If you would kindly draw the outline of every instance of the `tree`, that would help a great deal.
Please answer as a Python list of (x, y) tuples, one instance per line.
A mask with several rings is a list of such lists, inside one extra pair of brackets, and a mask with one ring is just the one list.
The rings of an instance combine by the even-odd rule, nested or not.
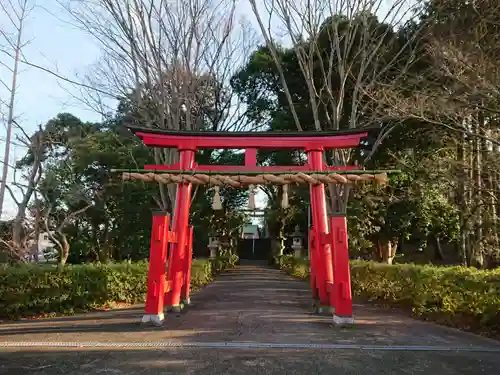
[(22, 244), (15, 244), (12, 239), (14, 220), (9, 220), (7, 221), (0, 221), (0, 263), (9, 262), (25, 262), (30, 254), (30, 250), (27, 241), (29, 234), (32, 229), (25, 223), (21, 226), (20, 235), (23, 241)]
[(394, 112), (394, 116), (415, 118), (471, 136), (482, 138), (499, 145), (498, 134), (485, 131), (477, 132), (474, 124), (479, 121), (478, 114), (483, 112), (483, 117), (498, 115), (498, 83), (499, 77), (495, 59), (500, 48), (497, 36), (499, 32), (498, 27), (499, 17), (495, 11), (500, 6), (497, 1), (463, 2), (452, 0), (434, 0), (425, 5), (421, 22), (424, 27), (420, 29), (418, 69), (408, 70), (402, 85), (387, 87), (382, 90), (378, 90), (378, 94)]
[[(396, 250), (403, 247), (403, 243), (415, 243), (419, 249), (425, 249), (429, 240), (434, 244), (435, 253), (428, 258), (429, 261), (445, 261), (441, 246), (442, 242), (456, 240), (458, 229), (458, 211), (449, 193), (451, 187), (449, 179), (450, 166), (442, 163), (443, 156), (436, 153), (434, 148), (424, 150), (416, 148), (398, 152), (395, 146), (386, 142), (378, 151), (388, 150), (395, 155), (394, 165), (403, 171), (391, 177), (389, 185), (382, 187), (375, 187), (368, 185), (359, 186), (353, 193), (354, 199), (350, 201), (348, 209), (349, 216), (349, 239), (351, 250), (363, 257), (368, 256), (382, 262), (391, 264), (396, 256)], [(387, 160), (376, 157), (379, 163), (383, 163)]]
[(99, 199), (99, 195), (93, 195), (92, 192), (82, 188), (84, 182), (79, 179), (77, 175), (73, 174), (65, 161), (63, 161), (47, 168), (39, 189), (44, 199), (42, 204), (43, 210), (43, 226), (51, 241), (57, 246), (59, 253), (59, 264), (63, 267), (66, 263), (70, 253), (70, 245), (66, 231), (68, 227), (74, 220), (77, 216), (82, 214), (90, 208)]
[[(395, 124), (378, 120), (380, 103), (371, 99), (366, 93), (374, 89), (382, 82), (389, 84), (395, 77), (403, 74), (412, 59), (412, 43), (419, 34), (416, 32), (401, 38), (395, 30), (407, 16), (416, 11), (417, 7), (404, 0), (394, 1), (381, 23), (375, 15), (383, 2), (379, 1), (357, 1), (329, 2), (317, 1), (305, 3), (281, 0), (264, 2), (265, 11), (261, 11), (256, 1), (252, 0), (251, 4), (266, 44), (267, 60), (274, 64), (278, 74), (278, 80), (296, 129), (301, 130), (311, 127), (316, 131), (366, 127), (370, 125), (385, 125), (374, 147), (392, 131)], [(336, 186), (332, 184), (329, 188), (330, 206), (333, 212), (345, 212), (350, 185)], [(271, 23), (276, 23), (286, 30), (291, 40), (291, 49), (283, 51), (277, 42), (277, 34), (263, 23), (268, 16)], [(336, 150), (329, 157), (335, 165), (344, 165), (350, 161), (352, 155), (345, 150)], [(289, 69), (290, 63), (298, 67), (292, 70), (295, 75), (291, 75)], [(295, 92), (297, 81), (301, 82), (301, 87)]]
[[(28, 150), (24, 158), (18, 161), (14, 173), (14, 180), (11, 185), (4, 184), (10, 194), (17, 207), (17, 211), (12, 223), (12, 234), (8, 246), (13, 254), (20, 260), (24, 260), (30, 251), (27, 240), (29, 239), (29, 231), (26, 231), (27, 223), (27, 211), (30, 202), (37, 190), (43, 171), (43, 164), (47, 154), (47, 149), (51, 147), (52, 140), (50, 135), (46, 133), (40, 125), (38, 129), (30, 138), (23, 130), (24, 137), (18, 137), (18, 139)], [(21, 172), (22, 182), (17, 181), (17, 172)], [(20, 193), (21, 197), (20, 199), (16, 196), (16, 192)]]
[[(273, 129), (339, 129), (377, 124), (382, 129), (378, 138), (354, 153), (341, 152), (332, 159), (334, 164), (358, 161), (368, 168), (402, 168), (407, 175), (393, 181), (401, 189), (407, 189), (406, 194), (393, 194), (390, 187), (378, 192), (374, 217), (367, 214), (367, 205), (362, 207), (365, 224), (351, 222), (354, 232), (387, 237), (384, 248), (395, 248), (401, 237), (430, 239), (437, 244), (442, 240), (458, 242), (463, 263), (482, 266), (494, 263), (498, 246), (498, 160), (497, 71), (495, 62), (497, 38), (495, 4), (458, 3), (451, 0), (436, 1), (405, 6), (403, 1), (394, 2), (383, 22), (373, 16), (379, 2), (307, 3), (307, 10), (292, 2), (266, 2), (267, 9), (291, 34), (291, 48), (279, 46), (274, 29), (264, 27), (261, 8), (252, 3), (267, 45), (255, 51), (248, 63), (232, 80), (232, 84), (249, 106), (248, 114), (255, 120)], [(335, 210), (345, 210), (348, 194), (344, 191), (333, 191), (331, 186), (330, 193), (337, 201), (329, 206)], [(404, 7), (416, 17), (404, 24), (393, 20), (405, 18)], [(422, 164), (434, 173), (422, 173)], [(345, 7), (330, 17), (336, 6)], [(277, 161), (277, 152), (267, 156)], [(445, 185), (437, 186), (434, 181), (440, 181)], [(460, 232), (457, 236), (457, 214)]]
[[(151, 209), (160, 203), (159, 191), (154, 185), (134, 182), (122, 182), (116, 174), (109, 172), (114, 168), (129, 168), (133, 162), (138, 163), (134, 167), (149, 163), (153, 157), (148, 149), (138, 139), (121, 126), (121, 117), (101, 123), (87, 123), (69, 114), (59, 114), (40, 129), (46, 142), (41, 153), (29, 152), (19, 163), (27, 172), (34, 168), (35, 160), (40, 160), (41, 176), (40, 182), (36, 184), (32, 198), (28, 207), (32, 213), (33, 227), (37, 225), (46, 232), (59, 251), (61, 264), (68, 262), (123, 260), (128, 259), (137, 260), (147, 258), (149, 251), (149, 239), (151, 227)], [(232, 215), (242, 205), (246, 195), (245, 190), (223, 189), (221, 193), (227, 215), (220, 215), (212, 211), (209, 191), (203, 185), (193, 192), (192, 222), (196, 227), (198, 240), (209, 233), (214, 219), (233, 233), (246, 215)], [(205, 150), (197, 154), (197, 163), (237, 164), (243, 162), (243, 155), (228, 150), (221, 152)], [(206, 247), (206, 242), (197, 246)]]
[[(25, 183), (16, 183), (15, 186), (22, 191), (22, 198), (19, 202), (12, 192), (12, 196), (18, 207), (18, 212), (14, 220), (13, 231), (13, 243), (18, 245), (23, 244), (19, 234), (26, 218), (27, 208), (32, 208), (35, 213), (35, 228), (38, 233), (41, 217), (37, 216), (40, 211), (39, 199), (35, 199), (35, 203), (31, 206), (33, 197), (39, 194), (44, 198), (55, 195), (57, 190), (64, 186), (65, 175), (59, 176), (67, 165), (69, 150), (69, 144), (76, 134), (81, 136), (84, 126), (76, 117), (66, 114), (61, 114), (41, 127), (30, 137), (25, 134), (29, 141), (26, 145), (28, 150), (25, 156), (17, 162), (17, 171), (21, 171)], [(55, 181), (57, 175), (59, 179)], [(62, 258), (62, 263), (66, 260)], [(60, 233), (63, 227), (59, 229)]]
[(5, 0), (0, 5), (0, 17), (5, 20), (4, 26), (0, 27), (0, 51), (3, 57), (0, 60), (0, 69), (9, 73), (1, 76), (10, 77), (10, 82), (4, 81), (0, 76), (0, 85), (7, 91), (6, 100), (0, 98), (0, 115), (6, 126), (5, 148), (2, 169), (2, 177), (0, 183), (0, 216), (2, 213), (9, 168), (11, 141), (13, 132), (13, 128), (16, 123), (15, 118), (15, 101), (18, 84), (19, 65), (21, 58), (22, 50), (26, 44), (24, 40), (24, 32), (25, 22), (32, 8), (29, 0), (19, 0), (15, 2), (12, 0)]
[[(71, 162), (72, 170), (77, 173), (94, 196), (98, 196), (93, 205), (85, 211), (75, 231), (87, 233), (88, 237), (85, 246), (80, 247), (81, 258), (90, 258), (104, 262), (114, 258), (123, 259), (137, 258), (141, 253), (143, 258), (147, 253), (149, 244), (145, 240), (143, 244), (138, 237), (143, 236), (150, 230), (151, 208), (155, 206), (160, 199), (154, 186), (143, 184), (122, 182), (117, 175), (110, 172), (114, 168), (137, 168), (149, 162), (150, 154), (138, 139), (128, 132), (115, 119), (100, 124), (96, 124), (91, 132), (87, 133), (84, 138), (77, 138), (71, 145)], [(75, 241), (79, 238), (75, 233)]]
[[(244, 206), (248, 197), (248, 191), (244, 189), (236, 189), (229, 186), (222, 186), (219, 193), (221, 198), (222, 206), (221, 210), (212, 210), (213, 188), (201, 185), (196, 187), (192, 195), (190, 222), (195, 228), (194, 249), (194, 254), (204, 254), (206, 250), (208, 242), (208, 237), (214, 232), (221, 236), (238, 237), (240, 229), (248, 220), (248, 215), (240, 211)], [(212, 150), (206, 149), (196, 154), (196, 162), (200, 164), (229, 165), (242, 165), (244, 158), (244, 154), (235, 152), (232, 150)]]
[(448, 130), (451, 141), (449, 145), (455, 148), (455, 195), (460, 214), (459, 250), (464, 264), (484, 266), (490, 257), (488, 248), (498, 248), (498, 167), (498, 148), (500, 144), (498, 120), (499, 108), (499, 77), (496, 60), (500, 46), (498, 42), (499, 29), (498, 2), (491, 1), (477, 2), (462, 2), (451, 0), (435, 0), (426, 4), (422, 22), (427, 26), (422, 28), (419, 49), (418, 70), (409, 70), (400, 85), (377, 89), (377, 98), (385, 102), (388, 110), (393, 117), (417, 119), (423, 123)]
[[(200, 0), (165, 2), (145, 0), (124, 3), (117, 0), (98, 0), (92, 1), (70, 0), (65, 3), (65, 7), (75, 19), (76, 23), (102, 43), (104, 55), (93, 76), (89, 78), (89, 85), (120, 99), (125, 106), (120, 111), (129, 115), (123, 119), (128, 123), (135, 122), (144, 126), (183, 130), (204, 129), (217, 130), (234, 129), (242, 126), (240, 110), (228, 84), (228, 80), (238, 65), (238, 61), (243, 58), (246, 43), (251, 43), (248, 28), (242, 23), (238, 24), (235, 14), (236, 1)], [(172, 212), (176, 189), (175, 185), (160, 186), (162, 209)], [(156, 164), (175, 163), (178, 157), (176, 150), (154, 149)]]

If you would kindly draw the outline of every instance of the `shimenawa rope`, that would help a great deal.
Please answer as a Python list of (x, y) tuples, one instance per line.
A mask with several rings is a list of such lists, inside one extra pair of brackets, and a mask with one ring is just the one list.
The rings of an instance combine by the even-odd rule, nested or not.
[(176, 183), (176, 184), (189, 183), (199, 185), (210, 185), (217, 186), (228, 185), (235, 188), (251, 185), (264, 185), (275, 184), (279, 185), (298, 184), (310, 184), (314, 185), (323, 184), (351, 184), (364, 181), (373, 181), (379, 184), (385, 184), (387, 181), (387, 173), (373, 174), (359, 174), (361, 175), (350, 174), (342, 175), (334, 173), (330, 174), (307, 174), (303, 173), (278, 175), (268, 174), (263, 174), (252, 176), (239, 175), (235, 176), (221, 175), (193, 174), (144, 173), (124, 172), (122, 175), (122, 180), (138, 180), (146, 182), (156, 182), (165, 184)]
[(255, 210), (255, 185), (265, 185), (272, 184), (283, 185), (282, 198), (281, 204), (284, 209), (288, 208), (289, 204), (288, 195), (288, 184), (310, 184), (314, 185), (323, 184), (352, 184), (364, 181), (373, 181), (379, 184), (385, 184), (387, 181), (387, 173), (373, 174), (364, 174), (358, 175), (352, 174), (342, 175), (334, 173), (330, 174), (306, 174), (302, 173), (278, 175), (268, 174), (263, 174), (252, 176), (240, 175), (236, 176), (196, 174), (140, 173), (126, 172), (122, 173), (122, 180), (140, 180), (146, 182), (156, 182), (164, 184), (175, 183), (177, 184), (188, 183), (200, 185), (214, 185), (214, 191), (212, 206), (214, 210), (222, 210), (222, 203), (220, 195), (220, 186), (227, 185), (237, 188), (245, 186), (249, 186), (249, 210)]

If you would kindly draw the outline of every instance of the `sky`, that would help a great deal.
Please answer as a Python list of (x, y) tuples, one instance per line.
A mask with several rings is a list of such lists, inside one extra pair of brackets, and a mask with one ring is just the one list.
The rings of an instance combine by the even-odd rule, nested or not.
[[(33, 7), (25, 23), (23, 39), (30, 42), (23, 49), (26, 60), (55, 72), (59, 75), (78, 81), (78, 76), (85, 72), (100, 56), (100, 47), (91, 36), (71, 25), (70, 18), (56, 0), (28, 0)], [(32, 133), (38, 124), (43, 124), (61, 112), (69, 112), (85, 121), (99, 121), (101, 116), (87, 107), (77, 99), (79, 91), (75, 86), (39, 69), (23, 65), (20, 71), (16, 93), (15, 108), (16, 120), (27, 133)], [(16, 206), (7, 191), (6, 193), (2, 219), (11, 218), (16, 212)], [(25, 154), (25, 149), (17, 144), (11, 147), (10, 165)], [(5, 138), (6, 130), (5, 125), (0, 130), (0, 159), (3, 159), (5, 148)], [(4, 81), (10, 82), (9, 72), (0, 65), (0, 78)], [(8, 93), (4, 88), (0, 86), (0, 98), (6, 100)], [(7, 19), (0, 13), (0, 28), (7, 24)], [(13, 182), (13, 174), (11, 169), (8, 180)], [(0, 62), (4, 61), (0, 56)], [(249, 7), (247, 13), (251, 12)]]
[[(55, 72), (61, 76), (78, 81), (78, 75), (83, 73), (100, 57), (100, 48), (89, 35), (71, 25), (69, 17), (60, 6), (57, 0), (27, 0), (34, 6), (26, 21), (23, 40), (30, 41), (23, 49), (26, 60)], [(100, 115), (87, 108), (75, 98), (80, 93), (74, 86), (58, 79), (52, 75), (41, 70), (25, 65), (21, 67), (18, 81), (15, 107), (16, 121), (30, 134), (38, 124), (42, 124), (62, 112), (69, 112), (79, 117), (84, 121), (100, 121)], [(7, 192), (2, 218), (12, 217), (15, 213), (15, 205)], [(25, 150), (21, 147), (13, 145), (11, 152), (11, 163), (24, 155)], [(252, 19), (252, 11), (246, 1), (241, 1), (238, 10), (248, 18)], [(5, 147), (5, 127), (0, 132), (0, 156), (2, 159)], [(0, 65), (0, 78), (4, 81), (10, 82), (9, 72)], [(8, 93), (0, 86), (0, 98), (5, 101)], [(8, 19), (0, 14), (0, 27), (4, 28)], [(0, 62), (5, 62), (4, 58), (0, 56)], [(12, 172), (8, 179), (12, 181)], [(257, 24), (252, 22), (256, 29)]]
[[(65, 15), (61, 10), (56, 0), (30, 0), (34, 7), (26, 20), (23, 39), (29, 42), (24, 49), (25, 59), (31, 62), (49, 69), (65, 77), (75, 78), (77, 73), (83, 73), (87, 66), (95, 61), (99, 55), (99, 49), (90, 37), (64, 22)], [(78, 92), (72, 85), (62, 82), (51, 75), (38, 69), (22, 65), (19, 73), (15, 106), (16, 121), (30, 134), (38, 125), (46, 122), (61, 112), (70, 112), (84, 120), (92, 121), (101, 119), (99, 115), (85, 108), (83, 104), (71, 97)], [(15, 214), (15, 205), (7, 192), (2, 218), (10, 217)], [(25, 152), (22, 147), (13, 145), (11, 152), (11, 162), (22, 157)], [(5, 127), (0, 130), (0, 150), (2, 159), (5, 149)], [(0, 77), (5, 81), (10, 81), (7, 69), (0, 67)], [(7, 19), (0, 14), (0, 27), (6, 25)], [(0, 88), (0, 97), (5, 100), (7, 93), (4, 88)], [(12, 181), (12, 172), (8, 179)]]

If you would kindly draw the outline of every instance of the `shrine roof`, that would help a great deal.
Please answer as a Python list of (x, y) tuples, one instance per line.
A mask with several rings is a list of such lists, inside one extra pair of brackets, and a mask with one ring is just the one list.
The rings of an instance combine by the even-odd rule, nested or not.
[(133, 134), (141, 133), (145, 134), (186, 137), (239, 137), (295, 137), (334, 137), (348, 135), (358, 135), (362, 138), (366, 136), (366, 133), (370, 132), (378, 131), (380, 127), (370, 127), (331, 131), (254, 131), (211, 131), (189, 130), (175, 130), (156, 128), (132, 126), (126, 126)]
[(293, 131), (271, 132), (221, 132), (199, 131), (187, 131), (171, 130), (129, 126), (129, 130), (141, 139), (146, 146), (153, 147), (185, 149), (193, 150), (206, 148), (213, 149), (294, 149), (315, 150), (355, 148), (360, 146), (362, 139), (368, 137), (369, 132), (380, 131), (376, 128), (369, 128), (346, 130), (331, 132), (299, 132)]

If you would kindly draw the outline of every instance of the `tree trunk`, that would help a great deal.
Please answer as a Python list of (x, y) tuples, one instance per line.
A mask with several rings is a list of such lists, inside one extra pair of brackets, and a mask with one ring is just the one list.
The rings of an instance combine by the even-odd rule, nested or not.
[(12, 130), (14, 122), (14, 108), (16, 95), (18, 72), (21, 55), (22, 42), (23, 26), (26, 10), (26, 3), (25, 6), (21, 8), (21, 14), (18, 16), (19, 22), (15, 47), (14, 65), (12, 72), (12, 78), (10, 90), (10, 98), (9, 102), (7, 124), (3, 162), (2, 173), (2, 180), (0, 183), (0, 216), (3, 212), (3, 207), (7, 182), (7, 178), (9, 167), (10, 152), (11, 144)]
[(35, 155), (35, 159), (28, 176), (28, 185), (20, 202), (17, 202), (17, 212), (13, 221), (12, 232), (12, 237), (13, 243), (16, 248), (16, 251), (22, 251), (24, 246), (24, 230), (23, 226), (26, 215), (26, 210), (33, 194), (35, 193), (35, 189), (38, 182), (37, 175), (38, 177), (41, 170), (41, 160), (38, 154), (37, 155), (38, 149), (32, 148)]
[(493, 241), (493, 247), (497, 250), (500, 246), (500, 241), (498, 229), (498, 222), (497, 191), (497, 175), (495, 171), (490, 173), (490, 180), (492, 192), (491, 195), (492, 219)]
[[(495, 166), (497, 159), (496, 150), (491, 143), (485, 140), (482, 140), (482, 182), (484, 187), (483, 191), (484, 207), (484, 219), (485, 223), (483, 231), (484, 240), (483, 242), (488, 246), (483, 248), (485, 252), (486, 263), (485, 267), (490, 267), (495, 264), (498, 257), (495, 249), (499, 249), (498, 234), (496, 230), (497, 224), (496, 190), (494, 182)], [(483, 131), (483, 134), (491, 134), (489, 130)], [(485, 124), (483, 128), (487, 128), (485, 127), (491, 124)]]
[(499, 248), (499, 239), (497, 229), (498, 224), (497, 213), (496, 200), (495, 196), (496, 190), (495, 192), (494, 175), (493, 177), (494, 171), (490, 171), (488, 174), (488, 182), (489, 186), (488, 187), (490, 191), (490, 198), (489, 203), (491, 214), (491, 224), (492, 244), (492, 248), (497, 249)]
[(109, 221), (106, 221), (103, 231), (99, 236), (98, 243), (99, 241), (98, 254), (98, 261), (102, 263), (107, 263), (112, 259), (111, 248), (112, 250), (110, 234)]
[(37, 264), (39, 261), (39, 238), (41, 233), (40, 222), (40, 208), (36, 193), (35, 194), (35, 199), (36, 203), (35, 212), (35, 221), (34, 226), (35, 224), (34, 237), (34, 244), (32, 253), (35, 261)]
[(442, 251), (441, 241), (440, 240), (439, 236), (436, 235), (435, 238), (435, 260), (439, 261), (443, 261), (444, 259), (444, 255)]
[(23, 234), (24, 230), (23, 226), (24, 218), (24, 212), (22, 213), (19, 212), (15, 217), (13, 221), (12, 233), (12, 237), (14, 245), (17, 247), (22, 247), (23, 239)]
[[(473, 140), (473, 156), (474, 160), (473, 167), (474, 195), (474, 205), (476, 206), (475, 219), (475, 242), (472, 247), (471, 261), (473, 266), (482, 268), (484, 264), (483, 247), (483, 219), (482, 196), (482, 168), (481, 147), (482, 141), (478, 137)], [(477, 135), (481, 132), (482, 116), (479, 116), (475, 131)]]
[(102, 244), (98, 251), (98, 262), (103, 263), (108, 263), (111, 259), (111, 254), (110, 247), (109, 248), (108, 244)]
[(456, 203), (458, 207), (459, 215), (459, 226), (460, 234), (459, 232), (458, 251), (459, 257), (462, 265), (467, 266), (468, 264), (467, 237), (468, 230), (467, 229), (466, 215), (467, 209), (467, 199), (465, 181), (466, 181), (465, 162), (465, 142), (464, 140), (458, 144), (457, 151), (457, 186)]
[(60, 249), (59, 265), (60, 267), (64, 267), (69, 257), (70, 245), (67, 239), (67, 236), (63, 233), (57, 233), (60, 237), (61, 248)]
[(398, 241), (393, 242), (389, 240), (384, 239), (384, 240), (379, 239), (376, 243), (380, 262), (383, 263), (391, 265), (392, 264), (396, 254), (396, 252)]
[(475, 233), (474, 229), (475, 224), (473, 212), (474, 206), (473, 208), (474, 197), (473, 193), (474, 189), (474, 155), (473, 148), (474, 140), (469, 140), (467, 143), (467, 150), (466, 148), (468, 162), (467, 166), (468, 174), (467, 172), (466, 189), (466, 205), (464, 209), (467, 214), (469, 214), (466, 223), (465, 221), (466, 229), (466, 235), (467, 253), (468, 265), (471, 265), (473, 254), (473, 249), (475, 238)]
[(280, 256), (283, 255), (284, 247), (284, 239), (281, 233), (276, 237), (271, 238), (271, 248), (272, 254)]

